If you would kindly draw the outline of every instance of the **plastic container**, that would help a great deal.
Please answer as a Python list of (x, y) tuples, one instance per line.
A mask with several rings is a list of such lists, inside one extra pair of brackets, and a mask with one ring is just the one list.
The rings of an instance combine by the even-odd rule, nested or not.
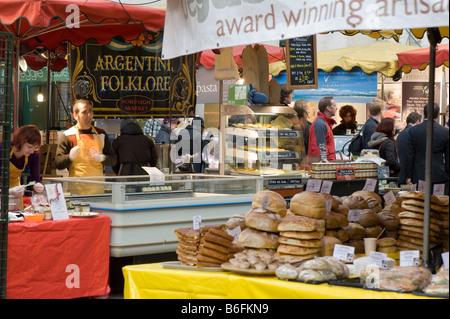
[(27, 222), (41, 222), (43, 221), (45, 217), (45, 213), (36, 213), (34, 214), (23, 214), (24, 216), (24, 220)]

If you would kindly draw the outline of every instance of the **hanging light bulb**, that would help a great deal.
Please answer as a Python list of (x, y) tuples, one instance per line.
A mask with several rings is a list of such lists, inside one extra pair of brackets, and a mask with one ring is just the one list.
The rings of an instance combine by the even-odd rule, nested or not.
[(39, 87), (39, 94), (38, 92), (36, 99), (37, 97), (37, 102), (44, 102), (44, 96), (42, 92), (41, 87)]

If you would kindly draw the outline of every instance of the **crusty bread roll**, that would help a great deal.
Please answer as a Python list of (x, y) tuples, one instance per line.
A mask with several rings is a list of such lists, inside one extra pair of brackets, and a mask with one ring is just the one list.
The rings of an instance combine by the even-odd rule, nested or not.
[(349, 225), (343, 228), (347, 231), (350, 240), (359, 240), (364, 238), (366, 234), (363, 226), (357, 223), (349, 223)]
[(328, 236), (324, 236), (321, 240), (321, 242), (319, 248), (319, 255), (322, 256), (332, 256), (333, 254), (335, 244), (342, 244), (342, 242), (338, 239), (334, 237)]
[(247, 228), (239, 234), (238, 242), (239, 244), (246, 247), (256, 248), (260, 248), (275, 249), (277, 248), (279, 244), (277, 240), (279, 235), (272, 233), (256, 230), (251, 228)]
[(398, 251), (398, 249), (396, 245), (392, 246), (378, 247), (377, 246), (377, 251), (383, 253), (394, 253)]
[(322, 195), (314, 192), (309, 191), (305, 191), (294, 195), (290, 202), (290, 211), (297, 215), (313, 218), (319, 219), (324, 217), (326, 213), (326, 201)]
[(394, 238), (384, 237), (386, 238), (381, 238), (377, 240), (377, 247), (381, 247), (394, 246), (396, 245), (396, 239)]
[(278, 231), (302, 231), (309, 232), (325, 228), (325, 221), (322, 219), (316, 219), (303, 216), (293, 215), (284, 217), (278, 226)]
[(320, 239), (312, 239), (308, 240), (291, 238), (282, 236), (278, 237), (278, 242), (281, 244), (292, 245), (294, 246), (309, 247), (315, 248), (319, 247), (320, 243)]
[(370, 209), (363, 209), (362, 211), (361, 209), (359, 220), (357, 221), (355, 221), (364, 227), (370, 227), (375, 226), (379, 224), (379, 218), (377, 213)]
[(291, 238), (302, 239), (320, 239), (324, 236), (323, 232), (319, 231), (312, 231), (308, 232), (300, 231), (282, 231), (279, 233), (281, 237), (282, 236)]
[(254, 208), (245, 216), (245, 220), (246, 226), (259, 230), (263, 231), (274, 232), (278, 232), (278, 226), (281, 221), (281, 216), (277, 213), (273, 213), (265, 209), (259, 208)]
[(349, 196), (344, 199), (342, 204), (350, 209), (367, 209), (369, 208), (367, 202), (362, 196), (356, 195), (353, 195)]
[(252, 208), (263, 208), (279, 214), (282, 218), (286, 215), (287, 209), (287, 205), (285, 199), (279, 194), (273, 191), (267, 191), (260, 191), (255, 194), (252, 199)]
[(236, 214), (232, 216), (229, 219), (226, 224), (228, 229), (231, 230), (239, 226), (241, 230), (241, 231), (245, 229), (247, 227), (245, 223), (245, 214)]
[(382, 228), (380, 226), (376, 225), (377, 226), (365, 227), (365, 231), (366, 235), (365, 237), (370, 238), (378, 237), (381, 233), (382, 232)]
[(337, 229), (331, 229), (326, 231), (325, 235), (334, 237), (338, 239), (343, 243), (348, 241), (349, 240), (349, 236), (347, 232), (344, 228), (341, 228)]
[(348, 225), (348, 221), (346, 217), (346, 216), (331, 211), (325, 214), (325, 220), (326, 226), (324, 227), (328, 230), (329, 229), (336, 229), (344, 227)]
[(277, 252), (293, 255), (308, 255), (317, 253), (320, 249), (317, 247), (304, 247), (296, 246), (292, 245), (280, 244), (278, 248), (277, 247)]
[(355, 254), (364, 254), (365, 252), (364, 241), (361, 239), (350, 239), (346, 244), (346, 245), (351, 246), (355, 248)]
[(382, 199), (379, 195), (374, 192), (361, 190), (360, 191), (356, 191), (351, 195), (360, 196), (364, 198), (370, 197), (376, 199), (378, 203), (382, 204)]

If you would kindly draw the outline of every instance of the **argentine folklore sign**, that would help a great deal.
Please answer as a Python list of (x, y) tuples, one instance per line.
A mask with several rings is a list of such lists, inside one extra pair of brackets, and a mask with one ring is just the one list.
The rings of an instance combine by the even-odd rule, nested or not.
[(195, 101), (195, 56), (191, 55), (167, 60), (161, 60), (162, 32), (154, 34), (148, 33), (142, 34), (138, 40), (129, 42), (123, 42), (117, 39), (112, 40), (108, 45), (101, 45), (94, 41), (88, 42), (79, 48), (71, 45), (70, 56), (70, 76), (72, 84), (72, 93), (74, 98), (86, 98), (94, 102), (94, 117), (148, 117), (152, 116), (165, 117), (171, 116), (176, 117), (191, 115), (194, 111)]

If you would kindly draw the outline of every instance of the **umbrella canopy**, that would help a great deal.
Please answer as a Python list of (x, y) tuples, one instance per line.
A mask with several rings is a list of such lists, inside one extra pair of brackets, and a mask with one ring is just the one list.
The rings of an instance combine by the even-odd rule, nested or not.
[(161, 30), (164, 26), (165, 10), (143, 6), (131, 5), (123, 5), (105, 0), (2, 0), (0, 4), (0, 32), (6, 32), (14, 34), (16, 40), (30, 49), (40, 46), (50, 50), (56, 49), (61, 42), (65, 40), (79, 46), (89, 39), (95, 39), (102, 44), (108, 44), (114, 36), (122, 36), (128, 40), (135, 39), (142, 32), (147, 30), (156, 31)]
[[(409, 73), (412, 69), (416, 69), (423, 70), (427, 67), (430, 61), (430, 49), (427, 47), (423, 48), (402, 52), (397, 53), (398, 59), (399, 68), (405, 73)], [(449, 44), (442, 44), (437, 46), (436, 53), (435, 62), (435, 66), (438, 67), (442, 65), (449, 67)]]
[(318, 67), (326, 72), (332, 71), (334, 67), (339, 67), (346, 71), (350, 71), (353, 67), (360, 67), (365, 73), (370, 74), (374, 72), (380, 72), (386, 76), (392, 77), (398, 69), (398, 60), (397, 53), (412, 50), (418, 48), (415, 46), (403, 45), (391, 42), (378, 41), (373, 43), (333, 50), (323, 51), (317, 53)]

